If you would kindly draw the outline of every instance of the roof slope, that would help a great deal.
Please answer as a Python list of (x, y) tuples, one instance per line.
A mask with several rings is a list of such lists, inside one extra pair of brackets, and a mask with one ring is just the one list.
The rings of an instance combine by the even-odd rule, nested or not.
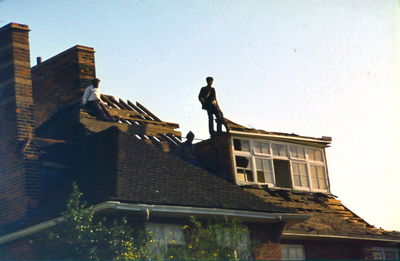
[(194, 166), (169, 153), (164, 152), (158, 148), (136, 138), (134, 133), (126, 133), (120, 132), (118, 140), (118, 153), (116, 194), (115, 199), (132, 202), (141, 203), (174, 205), (217, 208), (260, 211), (267, 212), (293, 212), (291, 208), (277, 206), (272, 203), (264, 202), (259, 198), (237, 186), (200, 168)]
[(297, 209), (297, 213), (308, 214), (312, 216), (306, 221), (286, 227), (285, 232), (302, 234), (317, 235), (331, 235), (357, 237), (370, 238), (393, 239), (400, 240), (400, 233), (396, 232), (391, 232), (376, 228), (358, 216), (342, 204), (342, 202), (331, 195), (319, 193), (304, 192), (294, 191), (266, 189), (246, 187), (245, 190), (259, 197), (265, 202), (272, 203), (279, 206)]

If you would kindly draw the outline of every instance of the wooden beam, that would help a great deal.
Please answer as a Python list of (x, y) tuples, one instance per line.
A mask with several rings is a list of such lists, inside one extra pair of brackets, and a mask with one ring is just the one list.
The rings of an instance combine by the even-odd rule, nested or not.
[(161, 120), (147, 109), (142, 105), (138, 102), (136, 102), (137, 106), (153, 118), (153, 119), (157, 121), (161, 121)]
[(128, 100), (127, 101), (128, 105), (130, 106), (139, 112), (143, 114), (145, 118), (149, 120), (154, 120), (149, 116), (147, 114), (134, 104)]
[(102, 94), (101, 97), (101, 99), (107, 103), (107, 105), (108, 105), (113, 108), (117, 108), (118, 110), (118, 107), (114, 104), (110, 98), (111, 97), (113, 96), (111, 96)]

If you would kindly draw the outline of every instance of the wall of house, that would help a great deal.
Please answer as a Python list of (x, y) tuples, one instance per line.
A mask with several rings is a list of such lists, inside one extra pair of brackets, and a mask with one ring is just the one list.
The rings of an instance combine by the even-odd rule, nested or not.
[(76, 106), (75, 115), (79, 114), (79, 106), (85, 87), (91, 84), (91, 80), (95, 77), (95, 70), (94, 49), (92, 48), (77, 45), (33, 67), (32, 68), (33, 99), (35, 107), (34, 115), (36, 127), (40, 126), (58, 112), (71, 106)]
[(248, 224), (249, 229), (250, 231), (250, 235), (253, 246), (253, 252), (255, 260), (281, 260), (281, 250), (279, 241), (284, 227), (284, 223), (272, 223), (270, 224)]
[(281, 244), (296, 244), (304, 246), (305, 256), (308, 259), (364, 259), (365, 257), (364, 243), (359, 241), (344, 241), (324, 240), (320, 240), (316, 241), (312, 240), (302, 241), (292, 241), (282, 240)]
[(30, 239), (26, 238), (24, 239), (17, 240), (1, 245), (0, 248), (0, 260), (37, 260), (37, 259), (33, 250), (32, 245), (30, 242)]
[(18, 226), (17, 221), (21, 222), (29, 215), (29, 211), (33, 209), (36, 205), (39, 193), (38, 153), (32, 143), (33, 131), (34, 131), (32, 89), (30, 67), (29, 38), (29, 27), (26, 25), (11, 23), (0, 29), (0, 149), (0, 221), (3, 229), (8, 228), (12, 225)]
[(195, 144), (196, 152), (198, 159), (203, 166), (209, 171), (217, 175), (234, 183), (234, 179), (232, 163), (233, 161), (231, 150), (230, 136), (225, 134), (225, 135), (218, 136)]

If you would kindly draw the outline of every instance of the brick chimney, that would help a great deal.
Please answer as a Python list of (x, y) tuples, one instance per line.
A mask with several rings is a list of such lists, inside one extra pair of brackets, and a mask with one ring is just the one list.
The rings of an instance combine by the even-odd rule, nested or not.
[(30, 63), (29, 40), (29, 26), (15, 23), (10, 23), (0, 29), (0, 223), (3, 227), (22, 222), (29, 217), (29, 212), (35, 205), (38, 199), (39, 185), (39, 181), (37, 153), (31, 143), (34, 130), (32, 87)]
[(56, 114), (66, 109), (73, 107), (73, 116), (65, 117), (64, 123), (71, 125), (75, 123), (79, 120), (79, 107), (85, 87), (89, 86), (91, 81), (95, 76), (95, 67), (94, 48), (77, 45), (57, 55), (39, 63), (31, 69), (32, 76), (33, 98), (35, 106), (34, 113), (35, 125), (37, 128), (44, 124)]

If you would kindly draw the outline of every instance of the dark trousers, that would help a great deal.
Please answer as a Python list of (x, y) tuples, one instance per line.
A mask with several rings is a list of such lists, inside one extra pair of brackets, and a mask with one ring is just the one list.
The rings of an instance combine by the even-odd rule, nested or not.
[(113, 121), (113, 115), (112, 117), (103, 103), (99, 101), (89, 101), (86, 103), (86, 107), (88, 110), (88, 112), (97, 118), (101, 120), (109, 121)]
[(225, 122), (223, 115), (221, 111), (217, 106), (213, 105), (207, 107), (208, 118), (209, 126), (209, 131), (210, 135), (213, 135), (215, 133), (214, 128), (214, 118), (213, 116), (215, 115), (217, 126), (217, 133), (220, 134), (222, 133), (222, 124), (224, 124), (227, 131), (228, 131), (228, 128)]

